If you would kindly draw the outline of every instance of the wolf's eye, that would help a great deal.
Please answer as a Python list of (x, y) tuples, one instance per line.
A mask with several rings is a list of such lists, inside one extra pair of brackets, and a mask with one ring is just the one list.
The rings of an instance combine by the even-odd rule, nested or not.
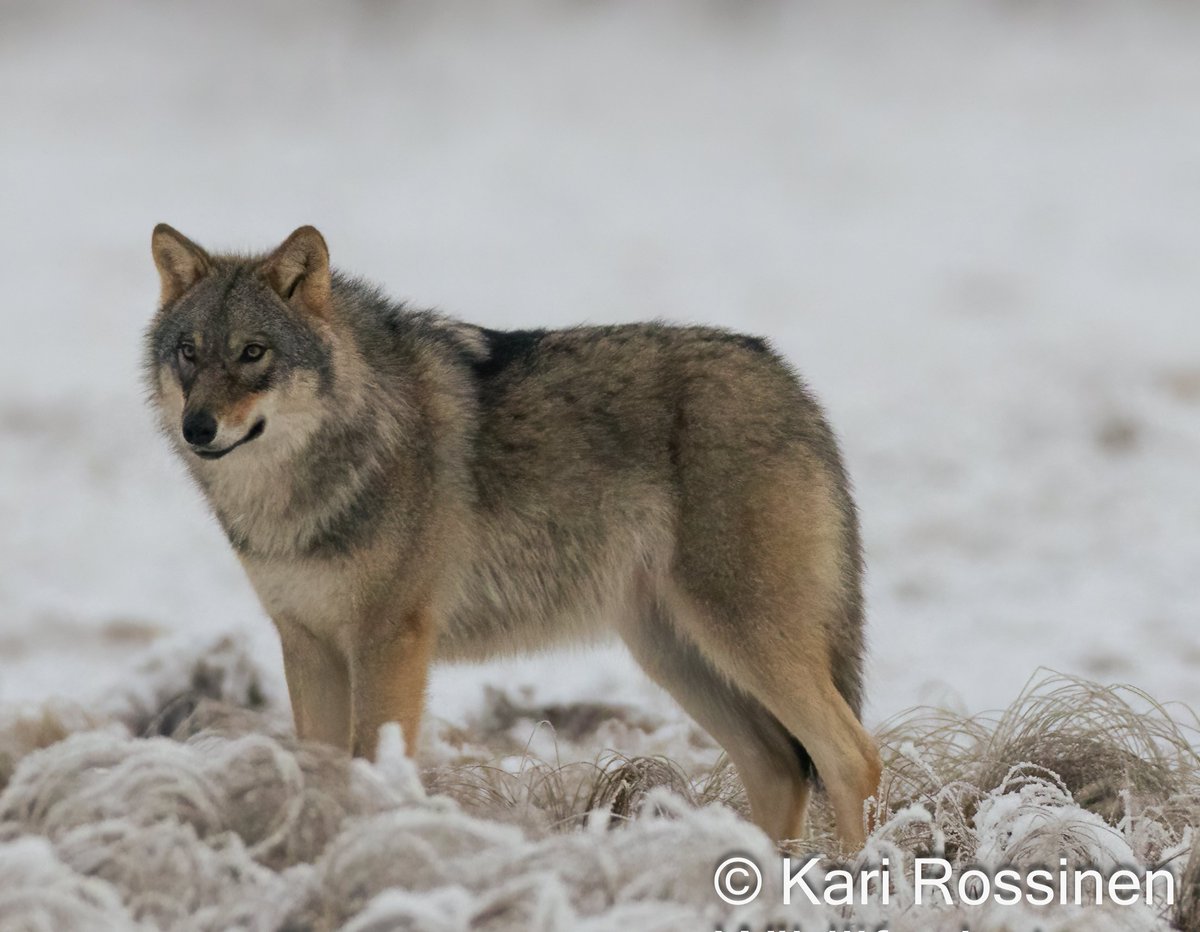
[(178, 352), (182, 359), (189, 362), (193, 362), (196, 356), (195, 347), (192, 343), (185, 342), (180, 344)]
[(242, 362), (253, 362), (261, 359), (264, 355), (266, 351), (266, 347), (258, 343), (250, 343), (245, 346), (240, 357)]

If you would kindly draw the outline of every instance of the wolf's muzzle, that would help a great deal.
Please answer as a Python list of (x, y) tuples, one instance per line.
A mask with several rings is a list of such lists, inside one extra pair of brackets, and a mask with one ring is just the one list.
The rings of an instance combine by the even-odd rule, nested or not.
[(260, 418), (240, 440), (221, 450), (208, 450), (193, 448), (193, 452), (198, 456), (205, 459), (213, 460), (221, 458), (239, 447), (261, 436), (265, 428), (265, 419)]
[(186, 442), (193, 446), (206, 446), (211, 443), (218, 433), (218, 425), (216, 419), (206, 411), (198, 411), (187, 414), (183, 420), (182, 427), (182, 434)]

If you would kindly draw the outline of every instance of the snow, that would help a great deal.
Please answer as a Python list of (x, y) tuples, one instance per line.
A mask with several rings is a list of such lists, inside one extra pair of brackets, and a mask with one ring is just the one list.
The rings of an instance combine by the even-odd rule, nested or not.
[[(868, 725), (922, 701), (971, 710), (1007, 705), (1038, 666), (1143, 687), (1158, 698), (1200, 705), (1197, 640), (1200, 419), (1196, 254), (1200, 253), (1200, 11), (1190, 5), (923, 0), (907, 4), (572, 3), (561, 0), (325, 5), (310, 1), (192, 6), (135, 0), (126, 4), (8, 3), (0, 32), (0, 253), (6, 274), (0, 368), (0, 705), (14, 715), (52, 703), (77, 736), (41, 753), (68, 771), (92, 729), (156, 712), (189, 678), (200, 648), (230, 634), (263, 670), (258, 684), (286, 736), (279, 646), (225, 541), (152, 425), (139, 382), (140, 335), (156, 300), (148, 231), (164, 219), (207, 246), (263, 249), (305, 222), (325, 232), (336, 265), (382, 282), (391, 293), (497, 328), (653, 318), (716, 323), (769, 336), (818, 390), (842, 438), (861, 507), (869, 567), (870, 642)], [(438, 736), (480, 718), (494, 684), (536, 703), (618, 701), (654, 720), (648, 731), (615, 720), (578, 755), (605, 749), (689, 756), (690, 725), (619, 650), (604, 647), (436, 673), (428, 755), (454, 757)], [(0, 847), (36, 895), (126, 927), (128, 904), (65, 861), (64, 849), (26, 836)], [(541, 922), (689, 925), (700, 902), (693, 886), (675, 914), (619, 901), (605, 919), (574, 902), (571, 884), (515, 871), (505, 878), (539, 904)], [(479, 907), (478, 892), (446, 886), (429, 895), (380, 888), (353, 928), (456, 924)], [(765, 850), (747, 827), (705, 811), (604, 836), (614, 858), (664, 832), (709, 872), (716, 855), (703, 836)], [(113, 767), (135, 759), (192, 774), (198, 749), (130, 740), (113, 746)], [(216, 873), (251, 855), (177, 842)], [(542, 858), (597, 857), (594, 840), (548, 840)], [(534, 757), (554, 761), (556, 736), (526, 728)]]
[[(913, 856), (951, 856), (958, 870), (980, 863), (1021, 869), (1056, 864), (1059, 855), (1104, 870), (1178, 860), (1191, 846), (1186, 836), (1167, 849), (1154, 848), (1154, 830), (1167, 832), (1165, 817), (1149, 815), (1114, 828), (1079, 806), (1055, 777), (1019, 767), (983, 798), (954, 856), (944, 842), (955, 815), (925, 807), (901, 808), (883, 822), (862, 854), (843, 865), (855, 870), (891, 863), (887, 903), (879, 882), (850, 907), (810, 901), (798, 892), (784, 900), (784, 865), (769, 838), (719, 803), (696, 806), (663, 786), (651, 788), (619, 829), (600, 809), (579, 828), (565, 831), (535, 817), (551, 814), (555, 793), (517, 807), (428, 793), (394, 726), (386, 729), (378, 762), (350, 761), (332, 749), (296, 742), (275, 706), (255, 709), (259, 673), (244, 644), (229, 640), (139, 668), (137, 690), (117, 689), (90, 705), (94, 721), (38, 749), (23, 748), (0, 796), (0, 911), (7, 929), (226, 929), (619, 930), (632, 926), (659, 929), (803, 927), (808, 928), (1020, 928), (1035, 922), (1042, 928), (1168, 929), (1164, 887), (1153, 902), (1093, 908), (1055, 902), (1047, 906), (945, 903), (933, 894), (917, 900)], [(763, 892), (749, 904), (728, 905), (713, 894), (714, 867), (732, 851), (761, 868)], [(642, 712), (642, 735), (626, 743), (631, 753), (649, 753), (671, 722)], [(188, 695), (193, 697), (178, 714), (149, 715), (144, 695)], [(23, 733), (10, 723), (0, 727), (0, 761)], [(816, 890), (834, 866), (824, 862), (808, 875)], [(914, 825), (935, 831), (933, 846), (913, 840)], [(442, 746), (453, 738), (442, 725)]]

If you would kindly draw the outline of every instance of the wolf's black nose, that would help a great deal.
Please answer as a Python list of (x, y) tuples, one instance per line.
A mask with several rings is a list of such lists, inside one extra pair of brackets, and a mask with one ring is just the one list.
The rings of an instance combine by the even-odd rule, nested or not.
[(206, 446), (215, 438), (218, 430), (217, 423), (214, 417), (206, 411), (198, 411), (185, 416), (182, 425), (182, 434), (187, 443), (194, 446)]

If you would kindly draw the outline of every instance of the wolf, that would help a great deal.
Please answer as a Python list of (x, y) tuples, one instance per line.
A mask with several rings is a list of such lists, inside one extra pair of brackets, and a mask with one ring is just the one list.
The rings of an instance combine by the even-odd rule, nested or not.
[(145, 378), (163, 430), (203, 492), (280, 636), (297, 734), (371, 757), (381, 724), (400, 722), (409, 752), (416, 748), (430, 663), (482, 659), (617, 634), (647, 673), (723, 746), (744, 784), (753, 820), (775, 840), (800, 838), (815, 777), (826, 787), (844, 847), (855, 849), (864, 841), (864, 809), (881, 776), (878, 750), (862, 725), (864, 622), (859, 525), (838, 445), (818, 403), (766, 340), (714, 328), (657, 323), (504, 331), (475, 326), (389, 300), (380, 289), (331, 269), (326, 241), (314, 227), (300, 227), (272, 252), (250, 255), (212, 254), (162, 223), (151, 234), (162, 299), (145, 338)]

